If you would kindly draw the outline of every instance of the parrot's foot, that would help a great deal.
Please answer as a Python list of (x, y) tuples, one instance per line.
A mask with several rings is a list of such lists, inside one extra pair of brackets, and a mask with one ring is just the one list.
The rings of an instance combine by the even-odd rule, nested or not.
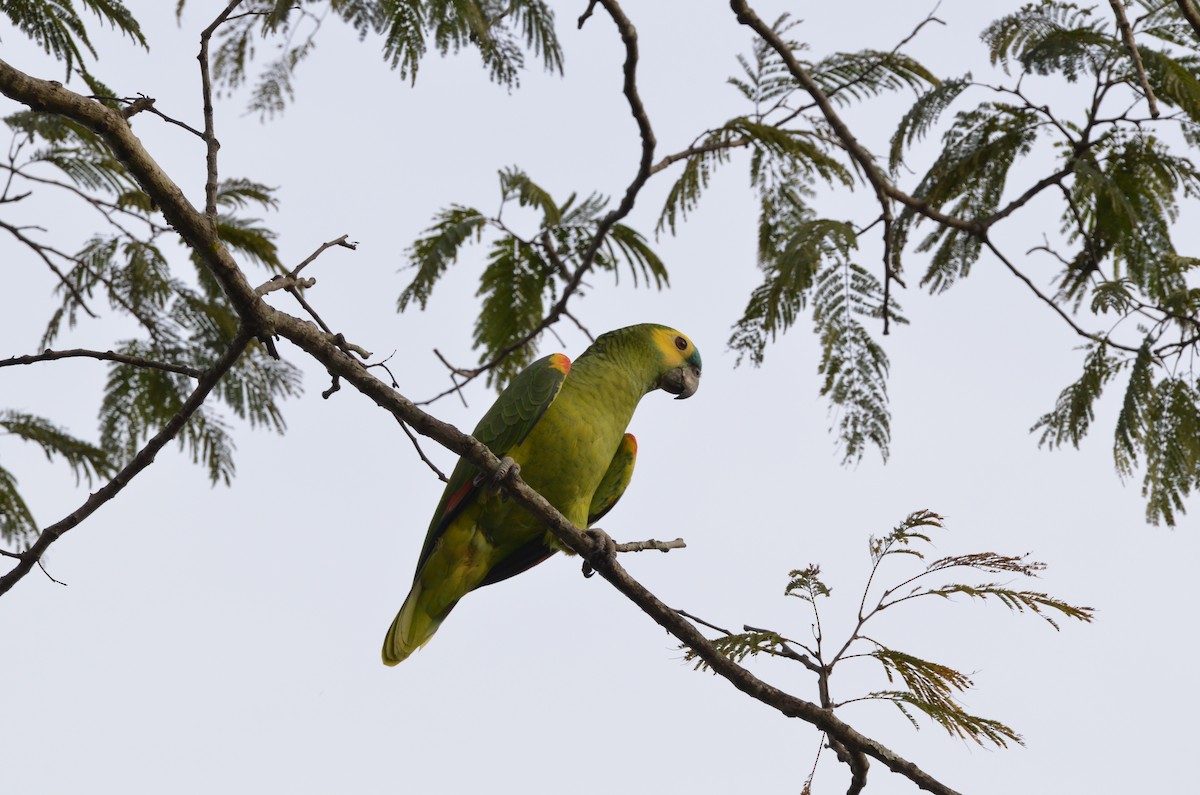
[(587, 553), (586, 558), (582, 565), (582, 572), (586, 579), (595, 575), (595, 570), (591, 564), (591, 560), (601, 558), (613, 558), (616, 554), (616, 543), (606, 532), (599, 528), (590, 528), (583, 533), (589, 541), (592, 549)]
[(516, 463), (514, 459), (505, 455), (500, 461), (496, 468), (489, 477), (482, 473), (477, 476), (475, 480), (476, 485), (482, 485), (486, 480), (490, 480), (491, 486), (494, 492), (500, 492), (502, 483), (511, 476), (520, 473), (520, 465)]

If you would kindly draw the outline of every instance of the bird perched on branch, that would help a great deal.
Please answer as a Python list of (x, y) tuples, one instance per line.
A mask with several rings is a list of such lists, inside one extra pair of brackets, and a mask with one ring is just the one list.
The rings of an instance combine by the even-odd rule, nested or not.
[[(518, 466), (522, 479), (582, 530), (589, 526), (615, 505), (631, 479), (637, 443), (625, 430), (641, 397), (660, 388), (682, 400), (697, 392), (701, 371), (701, 355), (687, 336), (666, 326), (643, 324), (602, 334), (574, 363), (560, 352), (537, 360), (512, 380), (472, 433), (508, 466)], [(475, 466), (460, 458), (430, 523), (410, 592), (388, 632), (382, 651), (383, 662), (395, 666), (427, 642), (460, 599), (471, 590), (512, 577), (543, 561), (561, 547), (540, 521), (496, 489)]]

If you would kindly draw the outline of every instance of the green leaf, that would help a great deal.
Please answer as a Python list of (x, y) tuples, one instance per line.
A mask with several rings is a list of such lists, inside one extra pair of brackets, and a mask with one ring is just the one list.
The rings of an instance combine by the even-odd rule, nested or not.
[(909, 708), (914, 708), (927, 716), (953, 736), (971, 740), (982, 746), (987, 742), (1006, 749), (1010, 741), (1024, 746), (1024, 740), (1014, 729), (999, 721), (969, 714), (955, 703), (949, 707), (943, 702), (930, 702), (911, 692), (899, 691), (877, 691), (869, 694), (867, 698), (888, 701), (897, 707), (915, 728), (921, 728)]
[(807, 568), (789, 571), (790, 580), (785, 589), (785, 596), (792, 596), (811, 603), (815, 605), (817, 598), (828, 598), (831, 594), (831, 590), (820, 578), (820, 566), (811, 563)]
[(6, 543), (27, 547), (38, 534), (38, 526), (30, 510), (18, 490), (16, 477), (0, 466), (0, 538)]
[(937, 122), (941, 115), (965, 89), (971, 85), (971, 77), (969, 73), (965, 78), (942, 81), (917, 97), (910, 109), (905, 113), (892, 137), (889, 159), (889, 168), (894, 174), (902, 163), (904, 149), (911, 146), (913, 142), (923, 139), (930, 128)]
[(868, 49), (853, 53), (837, 52), (811, 65), (810, 75), (834, 103), (842, 106), (874, 97), (886, 92), (907, 89), (918, 91), (938, 83), (938, 78), (914, 58), (903, 53)]
[(0, 427), (5, 433), (38, 445), (43, 451), (47, 459), (61, 458), (68, 464), (78, 483), (83, 478), (90, 484), (96, 478), (105, 477), (115, 473), (114, 465), (105, 451), (73, 436), (44, 418), (11, 410), (0, 410)]
[(433, 287), (449, 266), (455, 262), (463, 245), (473, 237), (478, 241), (487, 219), (479, 211), (460, 205), (452, 205), (449, 209), (443, 210), (436, 216), (434, 225), (426, 229), (426, 235), (416, 240), (408, 249), (409, 266), (417, 270), (411, 282), (402, 292), (398, 300), (397, 309), (402, 312), (413, 300), (424, 310)]
[[(0, 4), (0, 14), (4, 14), (15, 28), (45, 51), (65, 64), (67, 78), (76, 72), (86, 75), (86, 68), (82, 65), (84, 51), (96, 58), (97, 52), (88, 37), (86, 22), (80, 18), (72, 0), (11, 0)], [(148, 50), (148, 45), (136, 20), (120, 0), (82, 0), (82, 5), (113, 28), (128, 36), (133, 42)]]
[(1146, 408), (1144, 450), (1146, 458), (1146, 471), (1142, 493), (1147, 499), (1147, 520), (1154, 525), (1164, 522), (1171, 527), (1176, 523), (1176, 514), (1186, 513), (1183, 499), (1200, 486), (1200, 393), (1186, 378), (1166, 377), (1158, 383)]
[[(1075, 180), (1071, 188), (1072, 199), (1086, 234), (1086, 242), (1081, 257), (1111, 257), (1114, 261), (1113, 277), (1127, 277), (1153, 300), (1158, 301), (1187, 289), (1171, 236), (1171, 226), (1178, 216), (1178, 196), (1200, 196), (1200, 172), (1187, 158), (1174, 155), (1153, 135), (1136, 133), (1127, 136), (1114, 134), (1091, 154), (1086, 154), (1075, 161)], [(1071, 240), (1080, 238), (1073, 214), (1066, 214), (1063, 224), (1072, 230)]]
[[(888, 356), (859, 321), (861, 317), (881, 318), (884, 310), (882, 285), (875, 276), (853, 262), (832, 260), (818, 274), (813, 297), (813, 320), (823, 348), (818, 372), (825, 375), (820, 394), (829, 400), (837, 437), (843, 448), (843, 464), (860, 461), (869, 445), (876, 447), (886, 462), (890, 439), (890, 414), (887, 394)], [(888, 308), (895, 321), (905, 322)]]
[(1086, 41), (1100, 33), (1102, 22), (1092, 18), (1093, 9), (1080, 7), (1073, 3), (1043, 0), (1043, 2), (1027, 3), (1019, 11), (1001, 17), (987, 27), (981, 35), (993, 65), (999, 63), (1008, 73), (1011, 59), (1017, 59), (1028, 71), (1054, 68), (1073, 70), (1067, 74), (1070, 80), (1085, 63), (1089, 52), (1086, 47)]
[[(507, 237), (494, 242), (476, 294), (483, 299), (474, 328), (474, 347), (481, 350), (480, 361), (490, 361), (532, 332), (543, 319), (545, 308), (544, 297), (550, 286), (551, 267), (542, 259), (535, 247)], [(529, 364), (533, 355), (533, 347), (526, 345), (512, 351), (500, 364), (487, 372), (487, 384), (499, 386), (506, 383)]]
[(1117, 368), (1115, 359), (1109, 355), (1107, 347), (1104, 343), (1091, 343), (1085, 348), (1088, 352), (1081, 377), (1061, 392), (1056, 403), (1054, 410), (1044, 415), (1035, 423), (1029, 432), (1042, 431), (1038, 446), (1047, 446), (1051, 449), (1059, 448), (1068, 442), (1077, 449), (1095, 416), (1094, 404), (1101, 394), (1106, 383), (1115, 375)]
[(922, 530), (926, 528), (944, 529), (943, 517), (927, 509), (921, 509), (911, 513), (885, 536), (878, 538), (872, 535), (869, 540), (869, 549), (872, 563), (877, 566), (888, 555), (911, 555), (921, 560), (925, 555), (911, 546), (914, 541), (921, 541), (932, 545), (932, 538)]
[(531, 206), (543, 212), (543, 226), (557, 225), (561, 220), (561, 210), (554, 202), (549, 193), (532, 181), (525, 172), (514, 166), (504, 169), (499, 172), (502, 203), (515, 198), (521, 207)]
[(1093, 608), (1076, 606), (1042, 592), (1016, 590), (999, 583), (985, 583), (979, 585), (951, 584), (931, 589), (926, 593), (949, 599), (952, 595), (963, 594), (975, 599), (986, 600), (992, 597), (1011, 610), (1021, 613), (1027, 610), (1040, 617), (1057, 630), (1061, 629), (1052, 616), (1044, 611), (1049, 610), (1055, 611), (1063, 616), (1088, 623), (1092, 622), (1095, 612)]
[[(755, 657), (762, 652), (773, 656), (786, 646), (786, 641), (774, 632), (748, 632), (740, 634), (721, 636), (710, 640), (711, 645), (723, 655), (739, 665), (748, 657)], [(691, 647), (684, 647), (684, 662), (694, 662), (694, 669), (700, 671), (709, 669), (708, 665)]]
[[(999, 206), (1010, 169), (1015, 161), (1029, 152), (1037, 136), (1038, 119), (1032, 110), (1001, 103), (985, 103), (973, 110), (959, 112), (943, 140), (943, 149), (913, 193), (932, 207), (966, 220), (981, 220), (993, 214)], [(921, 283), (935, 293), (948, 289), (957, 279), (966, 276), (981, 252), (981, 237), (964, 230), (939, 225), (917, 246), (917, 251), (924, 252), (936, 249)], [(906, 206), (897, 222), (897, 238), (904, 241), (910, 228), (925, 219)]]
[[(605, 240), (605, 247), (610, 261), (615, 262), (622, 260), (626, 263), (636, 288), (639, 283), (639, 276), (648, 286), (651, 282), (659, 289), (670, 284), (665, 264), (651, 248), (645, 238), (633, 228), (620, 224), (615, 224), (610, 230)], [(620, 272), (614, 267), (614, 273)]]
[[(726, 81), (735, 87), (748, 100), (754, 103), (756, 114), (761, 116), (767, 109), (767, 103), (777, 104), (779, 100), (796, 91), (799, 87), (780, 55), (764, 38), (755, 36), (753, 43), (753, 61), (740, 54), (736, 56), (745, 78), (731, 77)], [(794, 54), (807, 49), (807, 45), (787, 37), (786, 33), (801, 22), (793, 19), (787, 12), (779, 16), (772, 25), (771, 29)]]
[(735, 326), (728, 345), (738, 353), (738, 363), (747, 355), (753, 364), (761, 366), (767, 344), (792, 327), (806, 306), (817, 274), (823, 263), (847, 258), (858, 243), (853, 226), (844, 222), (815, 218), (795, 189), (784, 187), (763, 196), (761, 203), (758, 240), (759, 267), (763, 272), (763, 283), (753, 291), (741, 318)]
[(1153, 374), (1154, 360), (1151, 348), (1154, 339), (1147, 337), (1134, 358), (1122, 405), (1116, 424), (1114, 446), (1114, 459), (1118, 473), (1123, 477), (1131, 475), (1136, 464), (1138, 448), (1143, 446), (1147, 431), (1147, 418), (1149, 406), (1153, 399), (1154, 378)]

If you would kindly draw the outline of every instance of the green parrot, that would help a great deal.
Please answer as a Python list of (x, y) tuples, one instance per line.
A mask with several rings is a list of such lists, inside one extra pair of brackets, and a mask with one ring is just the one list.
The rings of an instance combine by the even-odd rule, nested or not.
[[(701, 371), (701, 355), (687, 336), (663, 325), (643, 324), (602, 334), (575, 362), (559, 352), (540, 359), (516, 376), (480, 421), (472, 434), (506, 462), (519, 466), (521, 477), (580, 529), (587, 528), (614, 506), (631, 480), (637, 449), (635, 438), (624, 432), (642, 396), (660, 388), (683, 399), (697, 392)], [(460, 599), (472, 590), (513, 577), (546, 559), (562, 547), (536, 518), (493, 487), (473, 465), (461, 458), (451, 475), (428, 529), (410, 592), (388, 632), (382, 650), (383, 663), (395, 666), (427, 642)]]

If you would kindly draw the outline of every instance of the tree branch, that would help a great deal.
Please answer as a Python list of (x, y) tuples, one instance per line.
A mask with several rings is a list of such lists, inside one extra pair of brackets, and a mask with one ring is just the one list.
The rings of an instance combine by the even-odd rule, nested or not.
[(1136, 353), (1139, 349), (1116, 342), (1096, 333), (1087, 331), (1077, 324), (1071, 316), (1051, 298), (1044, 293), (1006, 257), (997, 248), (987, 236), (983, 235), (981, 239), (988, 249), (1019, 279), (1023, 282), (1034, 292), (1037, 297), (1053, 309), (1077, 334), (1094, 342), (1102, 342), (1114, 348)]
[(242, 2), (242, 0), (231, 0), (227, 6), (201, 34), (198, 58), (201, 73), (203, 104), (204, 132), (203, 137), (206, 147), (205, 214), (211, 223), (216, 224), (216, 201), (218, 178), (218, 170), (217, 157), (220, 145), (215, 133), (209, 55), (209, 43), (214, 32)]
[(886, 225), (891, 217), (890, 199), (897, 201), (929, 219), (954, 229), (973, 233), (979, 230), (979, 223), (947, 215), (929, 205), (926, 201), (905, 193), (893, 185), (875, 162), (874, 158), (858, 141), (846, 124), (837, 113), (828, 97), (798, 61), (789, 47), (748, 5), (746, 0), (729, 0), (739, 23), (749, 26), (776, 51), (792, 75), (812, 98), (843, 147), (859, 167), (874, 190), (883, 210)]
[(1200, 38), (1200, 12), (1191, 0), (1176, 0), (1183, 16), (1193, 28), (1198, 38)]
[(34, 544), (18, 556), (20, 560), (16, 566), (0, 578), (0, 595), (6, 593), (32, 569), (35, 564), (40, 564), (45, 551), (61, 536), (78, 525), (119, 494), (130, 481), (153, 462), (157, 453), (181, 431), (188, 420), (204, 402), (214, 387), (236, 362), (253, 337), (243, 328), (230, 344), (220, 359), (200, 376), (196, 387), (178, 411), (163, 427), (111, 480), (95, 492), (78, 508), (66, 517), (42, 530)]
[(1125, 12), (1123, 0), (1109, 0), (1124, 42), (1130, 54), (1141, 87), (1145, 95), (1151, 116), (1156, 120), (1161, 116), (1154, 93), (1150, 85), (1134, 36), (1133, 32)]
[(87, 315), (93, 318), (99, 317), (88, 306), (79, 290), (53, 262), (47, 253), (48, 249), (25, 235), (19, 228), (0, 221), (0, 227), (8, 231), (22, 243), (38, 255), (59, 280), (63, 288), (67, 290)]
[[(70, 118), (101, 135), (143, 188), (156, 201), (171, 224), (220, 283), (243, 322), (236, 353), (232, 347), (201, 381), (184, 407), (194, 411), (252, 337), (266, 332), (284, 337), (325, 366), (327, 370), (418, 433), (432, 438), (485, 472), (495, 472), (501, 462), (484, 444), (419, 409), (414, 403), (380, 380), (350, 355), (336, 337), (307, 322), (272, 307), (258, 297), (217, 235), (207, 216), (196, 209), (144, 149), (120, 113), (81, 96), (56, 83), (34, 79), (0, 60), (0, 92), (16, 101)], [(911, 762), (853, 729), (828, 710), (775, 688), (725, 657), (691, 624), (638, 583), (610, 556), (597, 551), (580, 531), (514, 473), (501, 484), (521, 506), (540, 519), (565, 546), (579, 553), (609, 582), (700, 657), (714, 671), (744, 693), (788, 716), (799, 718), (821, 729), (853, 752), (865, 753), (929, 792), (945, 795), (957, 794)], [(182, 411), (151, 441), (127, 468), (69, 517), (45, 530), (35, 546), (42, 551), (56, 537), (80, 522), (123, 487), (183, 425), (187, 418)], [(618, 22), (627, 45), (626, 86), (630, 90), (637, 51), (631, 25), (626, 29), (615, 3), (601, 1)], [(653, 153), (653, 138), (644, 138), (641, 183)], [(0, 594), (20, 578), (13, 571), (0, 581)], [(622, 205), (627, 213), (639, 183), (636, 178)], [(32, 555), (18, 565), (28, 570), (34, 559)]]
[(180, 365), (148, 359), (141, 357), (117, 353), (110, 350), (102, 351), (83, 349), (69, 349), (67, 350), (47, 350), (40, 354), (14, 356), (0, 361), (0, 367), (31, 364), (39, 362), (73, 358), (88, 358), (121, 363), (148, 369), (155, 369), (179, 374), (194, 378), (201, 378), (205, 371), (185, 365)]

